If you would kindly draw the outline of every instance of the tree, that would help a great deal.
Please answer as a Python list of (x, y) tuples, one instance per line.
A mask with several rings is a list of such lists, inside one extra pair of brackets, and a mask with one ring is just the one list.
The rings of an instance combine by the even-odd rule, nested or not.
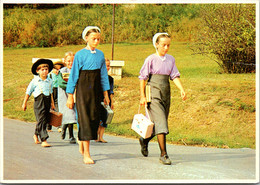
[(255, 11), (256, 9), (254, 4), (214, 4), (212, 5), (204, 5), (201, 16), (203, 24), (200, 34), (198, 37), (198, 41), (192, 49), (197, 53), (204, 54), (211, 56), (213, 55), (216, 60), (215, 60), (223, 70), (223, 72), (228, 73), (240, 73), (255, 72), (255, 33), (256, 35), (255, 26)]

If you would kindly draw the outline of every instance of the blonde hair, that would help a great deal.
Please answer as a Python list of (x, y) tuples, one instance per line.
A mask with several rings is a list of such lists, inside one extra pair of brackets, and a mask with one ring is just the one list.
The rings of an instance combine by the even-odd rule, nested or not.
[(105, 58), (105, 62), (109, 62), (111, 61), (107, 58)]
[[(68, 61), (67, 60), (67, 57), (76, 55), (71, 51), (70, 51), (65, 53), (64, 62)], [(65, 63), (65, 65), (66, 65), (66, 64)]]

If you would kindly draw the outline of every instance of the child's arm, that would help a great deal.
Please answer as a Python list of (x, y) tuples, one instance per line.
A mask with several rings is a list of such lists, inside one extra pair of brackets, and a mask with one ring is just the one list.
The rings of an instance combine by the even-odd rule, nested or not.
[(104, 96), (104, 103), (105, 105), (109, 105), (110, 99), (109, 101), (108, 92), (106, 91), (103, 92)]
[(57, 76), (57, 80), (58, 86), (64, 90), (65, 91), (66, 91), (67, 83), (62, 77), (62, 73), (60, 72)]
[(27, 102), (30, 96), (27, 94), (26, 94), (24, 98), (24, 99), (22, 107), (23, 111), (25, 111), (27, 107)]
[(145, 80), (140, 80), (140, 105), (146, 105), (147, 103), (145, 95)]
[(71, 109), (74, 107), (74, 101), (73, 94), (68, 93), (68, 97), (67, 101), (66, 106)]
[(181, 81), (179, 77), (176, 77), (173, 81), (177, 87), (178, 87), (181, 92), (181, 94), (182, 100), (186, 100), (187, 98), (186, 94), (182, 85)]
[(114, 109), (114, 103), (113, 98), (114, 94), (110, 94), (111, 105), (111, 109)]
[(55, 109), (54, 99), (53, 98), (53, 94), (51, 94), (51, 109), (55, 110), (53, 109)]

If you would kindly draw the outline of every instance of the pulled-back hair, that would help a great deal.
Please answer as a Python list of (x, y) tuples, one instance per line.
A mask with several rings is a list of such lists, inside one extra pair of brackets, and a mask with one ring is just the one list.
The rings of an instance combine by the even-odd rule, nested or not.
[(92, 29), (87, 32), (86, 36), (88, 36), (92, 33), (99, 33), (101, 32), (97, 29)]
[(161, 37), (162, 38), (171, 38), (170, 35), (164, 34), (162, 34), (158, 36), (156, 40), (156, 43), (158, 43)]

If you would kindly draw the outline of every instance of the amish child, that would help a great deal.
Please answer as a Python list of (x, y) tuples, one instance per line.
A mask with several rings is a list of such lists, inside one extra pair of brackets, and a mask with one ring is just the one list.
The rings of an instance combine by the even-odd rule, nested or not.
[[(157, 52), (147, 57), (140, 71), (140, 105), (147, 105), (148, 112), (150, 116), (151, 120), (154, 124), (154, 131), (153, 135), (149, 138), (145, 139), (141, 137), (139, 140), (141, 147), (141, 152), (146, 158), (148, 155), (148, 144), (151, 139), (156, 135), (157, 135), (158, 142), (161, 153), (159, 160), (162, 164), (170, 165), (171, 161), (168, 156), (166, 149), (166, 135), (169, 133), (168, 128), (168, 119), (170, 104), (170, 86), (169, 79), (171, 79), (180, 90), (182, 99), (185, 100), (186, 98), (186, 94), (180, 80), (180, 74), (175, 64), (175, 60), (173, 56), (167, 54), (169, 49), (171, 40), (169, 35), (166, 33), (156, 33), (153, 38), (153, 44)], [(147, 103), (145, 92), (145, 81), (148, 80), (147, 84), (151, 85), (150, 86), (151, 92), (151, 102)]]
[(65, 67), (61, 68), (58, 77), (58, 99), (59, 113), (60, 111), (63, 115), (62, 122), (62, 129), (61, 136), (64, 141), (66, 134), (66, 130), (68, 127), (69, 133), (69, 139), (71, 144), (75, 144), (76, 143), (76, 139), (74, 138), (73, 129), (73, 125), (77, 123), (75, 107), (73, 109), (69, 109), (66, 105), (68, 97), (68, 94), (66, 93), (67, 81), (68, 78), (66, 77), (63, 78), (62, 75), (66, 73), (69, 74), (71, 70), (73, 62), (74, 57), (74, 53), (72, 52), (66, 52), (64, 57)]
[(97, 131), (99, 126), (100, 118), (100, 110), (101, 96), (103, 92), (104, 98), (104, 102), (106, 105), (109, 104), (109, 99), (107, 90), (110, 89), (107, 71), (106, 69), (105, 60), (103, 52), (97, 49), (96, 48), (100, 42), (100, 29), (95, 26), (87, 26), (82, 33), (82, 38), (87, 42), (87, 46), (76, 53), (67, 86), (66, 92), (69, 94), (67, 104), (68, 108), (73, 108), (74, 104), (73, 94), (77, 84), (76, 101), (76, 107), (78, 115), (79, 131), (78, 130), (79, 147), (79, 151), (84, 156), (83, 160), (85, 164), (94, 164), (89, 151), (90, 140), (97, 140)]
[(37, 122), (34, 135), (33, 137), (35, 144), (40, 144), (40, 142), (38, 138), (39, 137), (42, 142), (41, 146), (44, 147), (50, 147), (51, 145), (47, 143), (48, 135), (46, 128), (49, 121), (49, 114), (50, 108), (54, 109), (55, 108), (52, 93), (52, 81), (48, 76), (49, 71), (51, 71), (53, 67), (53, 64), (51, 60), (45, 59), (38, 59), (33, 65), (31, 69), (32, 73), (37, 76), (31, 81), (27, 88), (26, 93), (22, 107), (23, 110), (25, 111), (27, 107), (27, 102), (32, 93), (33, 93), (34, 99), (34, 109), (35, 115)]
[[(64, 64), (62, 60), (60, 59), (61, 60), (53, 61), (53, 68), (52, 72), (48, 75), (53, 81), (53, 96), (55, 108), (55, 110), (59, 111), (58, 106), (58, 83), (57, 79), (59, 72), (59, 71), (63, 66), (64, 68)], [(47, 131), (50, 132), (52, 131), (52, 126), (49, 124), (47, 124)], [(61, 132), (60, 126), (58, 129), (59, 132)]]
[[(98, 140), (95, 141), (98, 142), (106, 143), (108, 142), (103, 139), (103, 135), (104, 133), (106, 127), (107, 129), (106, 119), (107, 121), (107, 116), (105, 108), (102, 105), (101, 108), (101, 119), (100, 124), (98, 130)], [(113, 98), (114, 94), (113, 90), (114, 86), (114, 79), (109, 74), (108, 76), (109, 78), (110, 90), (108, 90), (108, 94), (110, 102), (109, 104), (112, 110), (114, 109), (114, 103)], [(110, 60), (106, 58), (105, 60), (106, 62), (106, 66), (108, 72), (110, 69)]]

